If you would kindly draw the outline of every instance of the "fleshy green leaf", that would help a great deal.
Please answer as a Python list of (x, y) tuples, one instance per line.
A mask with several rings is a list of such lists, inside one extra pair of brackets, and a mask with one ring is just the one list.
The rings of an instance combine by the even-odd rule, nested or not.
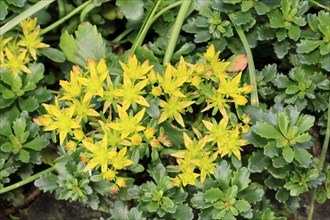
[(297, 53), (309, 53), (316, 49), (317, 48), (321, 45), (321, 41), (309, 40), (301, 40), (301, 42), (297, 44), (297, 50), (296, 48)]
[(135, 1), (127, 0), (116, 0), (116, 4), (123, 13), (125, 17), (129, 20), (137, 21), (141, 19), (143, 15), (144, 11), (144, 1), (142, 0), (133, 0)]
[(244, 167), (234, 172), (234, 173), (232, 181), (232, 184), (237, 186), (239, 191), (243, 190), (249, 186), (249, 184), (251, 181), (249, 177), (250, 174), (247, 168), (245, 167)]
[(237, 208), (239, 212), (245, 212), (249, 210), (250, 210), (251, 206), (250, 205), (247, 201), (243, 200), (240, 200), (236, 201), (234, 205), (235, 207), (236, 208)]
[(212, 188), (208, 190), (204, 193), (204, 198), (206, 202), (209, 202), (214, 203), (216, 201), (220, 200), (220, 199), (225, 197), (224, 193), (218, 188)]
[(263, 171), (263, 170), (267, 168), (270, 162), (270, 159), (263, 154), (262, 151), (257, 151), (252, 154), (253, 155), (249, 158), (248, 163), (248, 168), (250, 172), (255, 173), (259, 173)]
[(65, 62), (66, 58), (64, 53), (61, 51), (55, 48), (43, 48), (38, 51), (43, 55), (47, 57), (53, 61), (59, 63), (61, 63)]
[(39, 151), (43, 148), (45, 148), (49, 143), (49, 142), (45, 136), (39, 136), (35, 137), (32, 141), (30, 141), (22, 146), (25, 148), (32, 149), (32, 150)]
[(192, 220), (194, 217), (194, 215), (192, 211), (192, 208), (190, 207), (186, 204), (180, 204), (179, 206), (178, 204), (177, 210), (173, 215), (174, 219), (183, 220)]
[(0, 20), (4, 20), (6, 17), (8, 13), (8, 6), (2, 1), (0, 1)]
[(96, 27), (87, 22), (86, 22), (79, 25), (78, 29), (75, 33), (75, 38), (66, 31), (61, 35), (59, 47), (63, 52), (69, 61), (82, 66), (87, 66), (87, 58), (90, 57), (96, 62), (105, 57), (105, 43), (100, 33), (99, 34)]
[(271, 125), (266, 122), (263, 122), (257, 121), (256, 125), (253, 126), (252, 129), (255, 133), (262, 137), (270, 139), (272, 138), (276, 139), (280, 139), (284, 137), (283, 136), (275, 127)]
[(238, 197), (241, 199), (243, 199), (251, 203), (255, 203), (262, 200), (262, 199), (264, 195), (264, 190), (255, 186), (253, 186), (246, 189), (239, 193)]
[(288, 146), (285, 146), (283, 149), (282, 153), (283, 157), (286, 161), (286, 162), (291, 163), (293, 160), (294, 156), (294, 152), (292, 148)]
[(304, 167), (308, 167), (312, 162), (312, 155), (305, 149), (300, 148), (296, 147), (294, 147), (294, 156), (297, 161)]

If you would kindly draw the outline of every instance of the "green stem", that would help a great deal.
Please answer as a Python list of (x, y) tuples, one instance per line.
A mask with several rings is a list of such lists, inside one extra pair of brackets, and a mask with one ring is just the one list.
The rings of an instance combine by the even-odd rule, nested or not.
[(249, 44), (242, 28), (241, 27), (241, 26), (235, 24), (233, 14), (230, 14), (228, 15), (232, 23), (236, 30), (237, 34), (238, 34), (243, 45), (247, 56), (248, 62), (248, 67), (249, 73), (250, 83), (254, 85), (254, 87), (251, 92), (251, 105), (254, 106), (258, 107), (259, 105), (258, 95), (257, 90), (256, 78), (255, 67), (253, 57)]
[(20, 22), (29, 17), (43, 8), (44, 8), (56, 0), (49, 0), (45, 1), (40, 1), (29, 8), (8, 22), (0, 28), (0, 36), (5, 34), (8, 31), (20, 23)]
[(330, 7), (328, 7), (324, 5), (323, 5), (318, 2), (314, 0), (308, 0), (309, 2), (319, 7), (328, 11), (330, 11)]
[(55, 168), (56, 167), (51, 167), (38, 173), (25, 179), (21, 181), (11, 185), (4, 188), (0, 189), (0, 194), (2, 194), (10, 191), (20, 187), (29, 183), (32, 182), (37, 179), (41, 176), (47, 173), (52, 172)]
[(172, 56), (174, 52), (178, 37), (181, 30), (182, 26), (183, 23), (188, 10), (191, 3), (191, 0), (186, 0), (182, 2), (178, 15), (174, 24), (173, 28), (169, 41), (165, 54), (163, 61), (163, 65), (164, 65), (169, 62), (170, 62)]
[(167, 11), (180, 5), (184, 2), (183, 1), (179, 1), (174, 3), (173, 3), (170, 5), (169, 5), (158, 12), (152, 19), (151, 23), (153, 23), (163, 14)]
[(40, 31), (40, 35), (43, 35), (57, 27), (76, 14), (82, 10), (90, 4), (94, 4), (92, 2), (88, 1), (87, 1), (81, 5), (71, 12), (59, 20), (45, 28)]
[(147, 16), (147, 17), (143, 23), (141, 28), (138, 33), (137, 37), (133, 44), (131, 49), (130, 50), (129, 54), (132, 55), (134, 54), (137, 47), (142, 45), (144, 39), (152, 23), (152, 19), (158, 8), (162, 0), (157, 0), (157, 1), (154, 5), (152, 10), (151, 10)]
[(89, 5), (85, 7), (82, 11), (80, 15), (80, 22), (83, 22), (85, 19), (88, 13), (93, 10), (96, 6), (95, 4), (89, 4)]
[(60, 18), (64, 17), (66, 12), (65, 7), (63, 0), (57, 0), (58, 5), (59, 17)]
[[(320, 173), (323, 169), (325, 162), (329, 145), (330, 135), (330, 97), (329, 95), (328, 111), (327, 126), (324, 140), (320, 157), (319, 165), (318, 167)], [(308, 214), (308, 220), (312, 220), (313, 218), (314, 205), (315, 201), (316, 193), (317, 188), (314, 188), (312, 192), (310, 204)]]
[(118, 43), (119, 42), (127, 35), (132, 31), (134, 30), (131, 28), (129, 29), (127, 29), (119, 35), (113, 40), (112, 39), (111, 43)]

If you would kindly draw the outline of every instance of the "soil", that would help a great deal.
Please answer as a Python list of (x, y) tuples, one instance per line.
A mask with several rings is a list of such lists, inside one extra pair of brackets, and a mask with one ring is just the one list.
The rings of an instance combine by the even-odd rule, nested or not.
[[(85, 220), (100, 219), (101, 217), (106, 218), (110, 217), (108, 213), (92, 210), (86, 207), (80, 203), (74, 202), (56, 200), (51, 194), (47, 193), (42, 193), (39, 189), (34, 189), (26, 198), (25, 205), (19, 208), (7, 207), (3, 200), (0, 200), (0, 220), (11, 220), (10, 216), (19, 217), (15, 219), (28, 220)], [(321, 205), (316, 204), (315, 207), (313, 220), (330, 220), (330, 199), (327, 202)], [(309, 200), (309, 194), (305, 194), (302, 199), (302, 203), (301, 207), (298, 212), (290, 216), (289, 220), (305, 220), (307, 217), (308, 206)]]

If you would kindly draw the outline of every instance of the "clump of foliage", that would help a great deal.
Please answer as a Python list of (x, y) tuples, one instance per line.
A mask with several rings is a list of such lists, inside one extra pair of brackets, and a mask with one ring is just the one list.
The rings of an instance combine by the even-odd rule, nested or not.
[[(31, 6), (29, 1), (0, 2), (0, 19), (8, 23), (0, 28), (0, 111), (0, 193), (2, 198), (17, 206), (24, 202), (24, 194), (14, 186), (13, 180), (21, 180), (18, 185), (34, 181), (34, 185), (45, 192), (52, 192), (57, 199), (82, 202), (93, 209), (110, 213), (110, 219), (159, 219), (285, 219), (298, 210), (303, 194), (312, 191), (311, 207), (315, 201), (323, 204), (329, 197), (329, 166), (326, 162), (326, 154), (330, 136), (329, 83), (329, 7), (324, 1), (300, 0), (255, 1), (241, 0), (133, 1), (122, 0), (110, 1), (59, 1), (56, 5), (43, 1)], [(20, 11), (18, 7), (29, 7), (25, 13), (30, 15), (39, 10), (35, 18), (27, 18), (22, 14), (9, 21), (7, 11), (13, 14)], [(53, 8), (57, 13), (58, 21), (50, 24), (49, 15), (54, 16)], [(316, 148), (324, 139), (320, 158)], [(312, 207), (307, 216), (312, 219), (313, 211)], [(41, 29), (36, 17), (40, 24), (50, 25)], [(48, 168), (34, 175), (40, 168)]]

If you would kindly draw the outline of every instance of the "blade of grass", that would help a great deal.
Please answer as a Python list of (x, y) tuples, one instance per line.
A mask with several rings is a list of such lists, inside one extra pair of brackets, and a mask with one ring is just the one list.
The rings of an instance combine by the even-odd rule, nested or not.
[(0, 189), (0, 194), (2, 194), (10, 191), (20, 187), (29, 183), (32, 182), (37, 179), (41, 176), (47, 173), (51, 172), (55, 170), (55, 167), (51, 167), (38, 173), (23, 180), (14, 184), (8, 186), (4, 188)]
[(65, 16), (54, 23), (45, 28), (40, 31), (40, 34), (43, 35), (59, 26), (60, 25), (73, 16), (82, 10), (86, 7), (93, 4), (92, 2), (88, 1), (87, 1), (81, 5), (71, 12)]
[(0, 36), (4, 34), (20, 23), (20, 22), (29, 17), (43, 8), (49, 5), (56, 0), (49, 0), (47, 1), (40, 1), (29, 8), (8, 22), (0, 28)]
[(152, 19), (156, 12), (162, 0), (157, 0), (157, 1), (154, 5), (152, 10), (149, 13), (143, 23), (131, 48), (129, 52), (130, 56), (134, 54), (137, 47), (142, 45), (144, 39), (152, 23)]
[(187, 0), (182, 2), (179, 12), (173, 27), (172, 31), (167, 48), (165, 54), (163, 61), (163, 65), (164, 65), (169, 62), (170, 62), (172, 56), (174, 52), (178, 37), (180, 32), (186, 15), (191, 3), (191, 0)]
[[(329, 145), (330, 135), (330, 95), (329, 97), (328, 109), (327, 126), (325, 136), (320, 157), (319, 165), (318, 167), (320, 173), (323, 169), (325, 162)], [(316, 193), (317, 188), (314, 188), (312, 192), (310, 204), (308, 212), (308, 220), (312, 220), (313, 218), (314, 205), (315, 201)]]
[(233, 14), (230, 14), (228, 15), (232, 23), (236, 30), (237, 34), (238, 34), (243, 45), (247, 56), (248, 62), (248, 67), (249, 73), (250, 83), (254, 85), (254, 87), (252, 91), (251, 92), (251, 105), (254, 106), (258, 107), (259, 105), (258, 95), (257, 88), (255, 72), (255, 67), (253, 57), (249, 44), (242, 28), (241, 27), (241, 26), (235, 24)]

